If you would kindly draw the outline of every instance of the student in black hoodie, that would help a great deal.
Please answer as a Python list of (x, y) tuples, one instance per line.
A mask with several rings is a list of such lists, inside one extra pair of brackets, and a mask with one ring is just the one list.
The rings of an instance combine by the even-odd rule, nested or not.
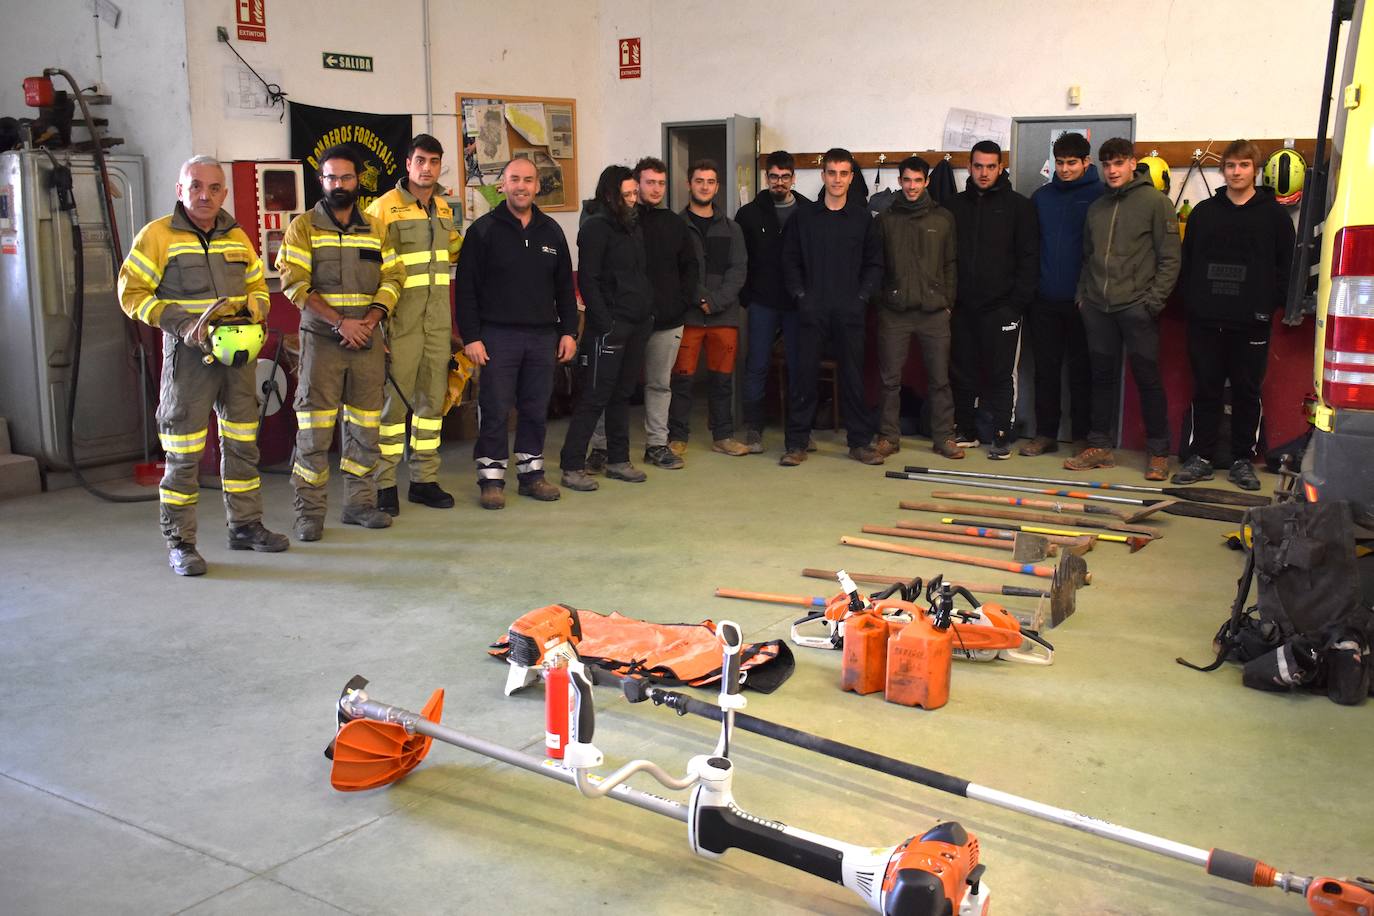
[(838, 363), (843, 417), (846, 428), (849, 458), (871, 465), (883, 464), (883, 458), (872, 445), (876, 426), (872, 412), (864, 400), (863, 373), (866, 305), (882, 281), (883, 255), (866, 202), (849, 193), (855, 172), (854, 156), (847, 150), (833, 147), (822, 158), (823, 195), (818, 203), (800, 208), (783, 233), (783, 271), (786, 290), (797, 304), (800, 320), (798, 358), (789, 368), (789, 396), (785, 448), (779, 464), (793, 467), (805, 461), (816, 404), (818, 371), (823, 343), (829, 341)]
[(563, 231), (556, 222), (533, 203), (540, 182), (532, 160), (514, 158), (504, 169), (500, 183), (506, 201), (477, 220), (468, 231), (458, 264), (456, 279), (456, 315), (466, 354), (483, 370), (479, 387), (480, 433), (473, 449), (483, 509), (502, 509), (508, 457), (508, 416), (513, 406), (519, 410), (515, 447), (519, 494), (543, 501), (558, 500), (561, 491), (545, 480), (543, 450), (556, 363), (568, 363), (576, 353), (577, 313), (570, 254)]
[(1014, 191), (1001, 163), (1001, 148), (996, 142), (984, 140), (972, 146), (967, 188), (946, 204), (956, 221), (958, 274), (957, 297), (950, 321), (952, 330), (950, 379), (954, 394), (957, 446), (978, 447), (975, 404), (992, 414), (993, 433), (988, 458), (1010, 458), (1009, 442), (1015, 410), (1015, 382), (1022, 315), (1036, 295), (1039, 266), (1039, 228), (1035, 209), (1028, 199)]
[(1221, 154), (1225, 190), (1197, 205), (1189, 216), (1183, 241), (1180, 290), (1188, 313), (1188, 344), (1194, 382), (1191, 423), (1190, 456), (1172, 479), (1174, 483), (1189, 484), (1212, 478), (1224, 389), (1229, 379), (1231, 389), (1231, 482), (1247, 490), (1261, 489), (1251, 463), (1257, 445), (1262, 414), (1261, 398), (1273, 312), (1285, 304), (1295, 238), (1292, 220), (1268, 188), (1255, 187), (1260, 151), (1251, 140), (1235, 140)]
[(764, 397), (774, 342), (780, 331), (783, 339), (786, 364), (789, 368), (797, 363), (799, 328), (799, 313), (783, 282), (782, 253), (782, 233), (791, 218), (811, 201), (793, 190), (795, 163), (792, 154), (780, 150), (769, 154), (765, 162), (767, 186), (753, 201), (738, 210), (735, 220), (744, 235), (747, 254), (747, 278), (739, 300), (746, 310), (747, 330), (745, 369), (742, 382), (744, 443), (752, 454), (763, 452)]
[(642, 370), (646, 343), (653, 327), (653, 293), (647, 274), (643, 235), (637, 219), (638, 185), (630, 169), (614, 164), (603, 170), (589, 208), (592, 212), (579, 229), (579, 285), (587, 313), (578, 358), (581, 394), (574, 408), (560, 456), (562, 486), (585, 492), (597, 489), (599, 484), (586, 473), (586, 452), (598, 418), (604, 411), (607, 442), (606, 477), (632, 482), (644, 482), (646, 474), (632, 465), (629, 458), (628, 402)]

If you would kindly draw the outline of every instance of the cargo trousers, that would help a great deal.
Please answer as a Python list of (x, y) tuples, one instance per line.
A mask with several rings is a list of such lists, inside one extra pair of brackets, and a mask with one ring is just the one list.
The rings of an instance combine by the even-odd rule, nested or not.
[(203, 352), (164, 332), (160, 400), (156, 416), (160, 441), (166, 456), (166, 468), (159, 488), (161, 528), (168, 547), (196, 544), (197, 530), (196, 508), (199, 492), (198, 471), (208, 434), (207, 416), (212, 409), (217, 414), (221, 451), (221, 486), (229, 526), (238, 527), (262, 520), (262, 508), (258, 460), (258, 403), (255, 393), (255, 362), (234, 368), (215, 361), (206, 365)]
[(372, 508), (376, 506), (376, 485), (371, 475), (377, 466), (385, 373), (385, 355), (376, 331), (368, 348), (357, 350), (346, 348), (339, 341), (316, 333), (303, 331), (299, 380), (294, 405), (298, 428), (292, 476), (295, 508), (298, 518), (323, 518), (326, 512), (329, 453), (337, 418), (342, 409), (344, 425), (342, 430), (340, 468), (345, 478), (345, 507)]

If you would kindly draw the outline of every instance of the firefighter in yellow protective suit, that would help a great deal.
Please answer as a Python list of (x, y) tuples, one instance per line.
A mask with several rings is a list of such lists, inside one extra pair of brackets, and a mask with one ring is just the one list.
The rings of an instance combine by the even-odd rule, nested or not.
[(408, 501), (436, 508), (451, 508), (455, 501), (437, 482), (442, 414), (452, 350), (453, 324), (450, 291), (451, 266), (456, 262), (461, 241), (449, 203), (435, 193), (442, 162), (442, 145), (430, 135), (420, 134), (411, 141), (406, 160), (407, 176), (367, 208), (368, 216), (380, 220), (405, 269), (404, 288), (387, 325), (391, 383), (387, 387), (380, 432), (380, 458), (375, 475), (378, 507), (392, 516), (399, 514), (396, 467), (404, 451), (407, 406), (411, 412)]
[(290, 546), (286, 537), (263, 527), (258, 459), (258, 404), (255, 393), (256, 361), (248, 358), (235, 367), (206, 356), (206, 340), (215, 320), (242, 316), (264, 324), (270, 307), (263, 266), (248, 238), (222, 206), (227, 190), (222, 166), (210, 156), (194, 156), (181, 167), (177, 187), (178, 202), (173, 213), (147, 224), (138, 234), (119, 272), (118, 291), (121, 307), (129, 317), (163, 330), (163, 358), (157, 424), (167, 466), (159, 488), (161, 528), (169, 550), (169, 565), (179, 576), (204, 575), (206, 564), (197, 549), (198, 468), (208, 435), (207, 415), (213, 407), (217, 416), (222, 458), (222, 485), (231, 549), (279, 552)]
[(368, 528), (389, 528), (393, 519), (376, 508), (372, 474), (376, 467), (385, 377), (385, 355), (377, 326), (396, 303), (404, 273), (394, 251), (383, 243), (383, 232), (377, 220), (364, 217), (356, 207), (361, 160), (349, 146), (335, 146), (320, 154), (320, 179), (324, 195), (312, 210), (295, 218), (289, 225), (276, 261), (284, 294), (301, 309), (301, 363), (295, 405), (298, 429), (292, 476), (297, 517), (293, 531), (299, 541), (317, 541), (322, 537), (329, 472), (329, 450), (340, 407), (343, 415), (340, 468), (344, 474), (346, 495), (340, 521)]

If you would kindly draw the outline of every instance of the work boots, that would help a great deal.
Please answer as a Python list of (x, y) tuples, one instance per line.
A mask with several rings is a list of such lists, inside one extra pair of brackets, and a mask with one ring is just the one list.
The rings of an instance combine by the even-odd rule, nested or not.
[(592, 448), (586, 459), (585, 472), (588, 474), (599, 474), (604, 471), (607, 461), (607, 453), (605, 449)]
[(1073, 457), (1065, 460), (1062, 466), (1066, 469), (1076, 471), (1090, 470), (1097, 468), (1111, 468), (1115, 467), (1114, 453), (1111, 449), (1089, 446)]
[(1250, 461), (1245, 459), (1234, 461), (1228, 473), (1228, 480), (1242, 489), (1249, 491), (1256, 491), (1261, 489), (1261, 484)]
[(624, 462), (608, 463), (605, 469), (605, 476), (610, 479), (614, 479), (634, 483), (644, 482), (647, 478), (647, 474), (634, 466), (628, 461)]
[(400, 511), (397, 487), (392, 486), (377, 489), (376, 504), (378, 509), (393, 517), (398, 516)]
[(1188, 457), (1181, 468), (1172, 477), (1172, 483), (1180, 485), (1188, 485), (1214, 478), (1214, 470), (1210, 461), (1199, 455), (1195, 454)]
[(480, 497), (479, 501), (481, 508), (489, 510), (499, 510), (505, 508), (504, 486), (491, 483), (480, 485)]
[(303, 542), (313, 542), (318, 541), (322, 538), (323, 524), (323, 519), (319, 517), (311, 517), (304, 516), (297, 518), (292, 529), (297, 540)]
[(392, 523), (392, 517), (386, 513), (372, 506), (348, 506), (342, 511), (340, 519), (343, 524), (354, 525), (371, 529), (380, 529), (390, 527)]
[(265, 528), (259, 520), (244, 525), (231, 528), (229, 532), (228, 545), (233, 550), (252, 550), (260, 552), (280, 552), (288, 549), (290, 543), (286, 535), (272, 532)]
[(412, 482), (409, 487), (408, 496), (408, 501), (421, 504), (432, 508), (447, 509), (453, 507), (455, 503), (454, 498), (440, 487), (437, 482), (428, 482), (418, 483)]
[(561, 475), (561, 485), (575, 491), (584, 492), (589, 492), (597, 490), (600, 484), (583, 469), (571, 470), (564, 469)]
[(520, 481), (518, 488), (519, 495), (530, 497), (539, 501), (557, 501), (561, 496), (561, 492), (557, 487), (547, 481), (543, 474), (539, 476)]
[(198, 552), (194, 543), (179, 542), (169, 549), (169, 565), (173, 572), (181, 576), (191, 577), (204, 575), (208, 569), (205, 561)]
[(684, 467), (685, 463), (681, 457), (666, 445), (651, 445), (646, 447), (643, 460), (657, 467), (665, 469), (680, 469)]
[(749, 454), (749, 448), (744, 444), (731, 437), (721, 439), (717, 439), (713, 441), (712, 448), (714, 452), (736, 457)]

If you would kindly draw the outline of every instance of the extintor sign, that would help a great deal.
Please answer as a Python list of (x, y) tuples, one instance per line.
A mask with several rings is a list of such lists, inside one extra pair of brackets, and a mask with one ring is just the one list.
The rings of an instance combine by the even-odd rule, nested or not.
[(641, 77), (641, 37), (618, 39), (619, 79), (637, 79)]
[(237, 38), (242, 41), (250, 41), (267, 42), (265, 23), (265, 0), (235, 0), (236, 14)]

